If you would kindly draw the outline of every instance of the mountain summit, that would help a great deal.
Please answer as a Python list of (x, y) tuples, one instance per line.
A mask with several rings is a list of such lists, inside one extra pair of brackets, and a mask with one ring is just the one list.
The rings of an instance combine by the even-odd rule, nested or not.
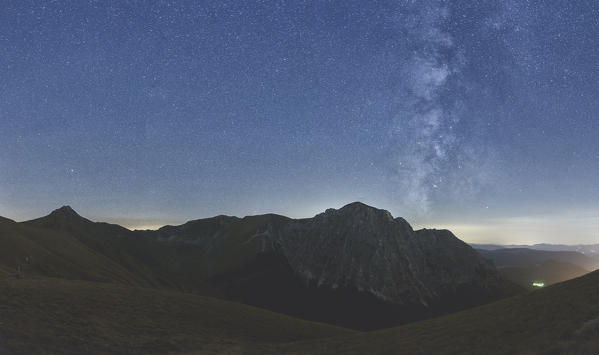
[(501, 277), (491, 262), (480, 257), (475, 250), (446, 230), (426, 229), (415, 231), (404, 218), (394, 218), (388, 211), (375, 208), (359, 202), (355, 202), (338, 209), (328, 209), (312, 218), (292, 219), (277, 215), (252, 216), (243, 218), (223, 217), (193, 221), (181, 226), (168, 226), (155, 231), (138, 232), (150, 238), (161, 241), (191, 243), (205, 251), (202, 257), (207, 269), (211, 270), (210, 283), (223, 292), (224, 297), (310, 319), (330, 322), (354, 328), (370, 329), (397, 324), (478, 304), (507, 295), (514, 290)]
[(50, 215), (63, 216), (77, 217), (81, 217), (72, 207), (68, 205), (65, 205), (51, 212)]
[(374, 208), (360, 203), (352, 203), (338, 210), (329, 210), (310, 219), (288, 221), (280, 225), (270, 225), (267, 234), (273, 244), (280, 245), (279, 251), (285, 256), (296, 273), (306, 281), (334, 289), (340, 287), (354, 287), (361, 291), (369, 292), (384, 300), (399, 304), (419, 303), (426, 306), (440, 296), (465, 288), (491, 291), (501, 283), (501, 279), (492, 264), (481, 258), (473, 249), (446, 230), (415, 230), (402, 218), (394, 218), (388, 211)]
[(40, 227), (67, 228), (78, 226), (85, 224), (94, 223), (89, 220), (79, 215), (70, 205), (65, 205), (53, 211), (48, 215), (40, 218), (29, 221), (26, 223)]

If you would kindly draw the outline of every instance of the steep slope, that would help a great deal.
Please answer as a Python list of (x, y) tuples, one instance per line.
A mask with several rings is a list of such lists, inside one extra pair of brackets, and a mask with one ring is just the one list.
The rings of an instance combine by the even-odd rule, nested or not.
[(67, 354), (146, 353), (241, 353), (251, 349), (263, 351), (277, 343), (348, 334), (353, 332), (331, 326), (299, 320), (256, 308), (212, 298), (170, 291), (132, 287), (114, 284), (41, 278), (33, 280), (0, 280), (0, 354), (23, 354), (46, 353)]
[(0, 223), (0, 269), (4, 271), (4, 276), (19, 277), (51, 276), (69, 279), (82, 279), (96, 281), (113, 281), (128, 284), (143, 284), (143, 280), (117, 263), (85, 245), (68, 232), (61, 230), (36, 227), (4, 219)]
[(409, 224), (402, 218), (393, 219), (389, 212), (355, 202), (338, 210), (331, 209), (310, 219), (293, 221), (266, 231), (279, 245), (294, 271), (308, 281), (334, 288), (352, 285), (361, 291), (368, 291), (385, 300), (400, 304), (418, 303), (426, 305), (440, 295), (453, 291), (460, 287), (474, 287), (494, 292), (499, 289), (501, 280), (492, 265), (479, 257), (474, 250), (446, 230), (422, 230), (414, 232)]
[(191, 221), (179, 226), (165, 226), (156, 231), (135, 231), (136, 235), (145, 239), (161, 242), (161, 245), (168, 245), (172, 243), (179, 243), (195, 247), (200, 264), (196, 271), (202, 278), (207, 279), (228, 271), (233, 270), (253, 261), (261, 254), (273, 251), (271, 244), (267, 244), (261, 236), (268, 226), (274, 223), (283, 223), (290, 220), (289, 218), (272, 214), (249, 216), (242, 218), (222, 216)]
[(449, 315), (380, 331), (354, 334), (313, 341), (298, 342), (276, 346), (271, 353), (350, 354), (387, 354), (391, 353), (424, 354), (593, 354), (599, 353), (599, 279), (599, 272), (593, 272), (582, 277), (514, 297)]
[(358, 203), (354, 203), (337, 210), (331, 209), (312, 218), (295, 220), (275, 215), (252, 216), (239, 219), (223, 216), (208, 220), (193, 221), (178, 227), (166, 227), (156, 232), (146, 231), (139, 233), (156, 240), (182, 241), (203, 247), (204, 270), (210, 271), (209, 283), (221, 291), (220, 296), (307, 319), (322, 321), (358, 329), (374, 329), (403, 323), (483, 303), (514, 293), (516, 288), (504, 282), (491, 264), (478, 256), (474, 250), (447, 231), (428, 230), (414, 231), (406, 221), (400, 218), (394, 219), (389, 212)]
[[(134, 282), (124, 282), (145, 287), (170, 288), (178, 290), (201, 292), (205, 291), (204, 279), (201, 275), (201, 249), (197, 246), (174, 242), (163, 243), (146, 238), (118, 225), (90, 221), (79, 215), (68, 206), (63, 206), (47, 216), (18, 224), (24, 228), (36, 228), (36, 234), (40, 240), (49, 231), (66, 236), (77, 243), (82, 247), (102, 257), (106, 260), (117, 265), (129, 274), (134, 276)], [(59, 274), (44, 274), (46, 276), (63, 277)], [(121, 282), (116, 278), (111, 278), (106, 281)], [(62, 249), (61, 244), (57, 244), (53, 248)], [(83, 276), (81, 279), (96, 281)]]
[[(63, 272), (39, 271), (39, 275), (97, 281), (107, 281), (156, 288), (165, 288), (208, 295), (241, 302), (310, 320), (321, 321), (356, 329), (379, 329), (454, 311), (494, 300), (517, 292), (516, 287), (505, 282), (490, 263), (448, 231), (428, 230), (414, 231), (404, 219), (392, 217), (389, 212), (355, 202), (338, 210), (331, 209), (312, 218), (296, 220), (273, 214), (240, 218), (223, 216), (189, 222), (180, 226), (168, 226), (156, 231), (131, 231), (117, 225), (92, 222), (80, 216), (67, 205), (42, 218), (13, 225), (16, 229), (32, 231), (38, 244), (46, 239), (46, 233), (58, 235), (70, 242), (54, 241), (48, 247), (52, 255), (67, 254), (63, 258), (77, 260)], [(99, 260), (94, 266), (102, 270), (116, 268), (113, 274), (97, 276), (98, 270), (77, 276), (65, 274), (69, 270), (87, 269), (87, 253)], [(42, 265), (55, 265), (50, 261)]]

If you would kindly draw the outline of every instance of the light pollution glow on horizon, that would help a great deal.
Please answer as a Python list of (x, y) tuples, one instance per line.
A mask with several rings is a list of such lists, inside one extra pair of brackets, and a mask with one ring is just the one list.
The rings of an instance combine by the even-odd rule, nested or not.
[[(523, 218), (519, 217), (488, 220), (477, 223), (463, 224), (441, 223), (437, 225), (430, 225), (412, 224), (413, 229), (429, 228), (449, 230), (462, 240), (469, 243), (511, 245), (530, 245), (543, 243), (564, 244), (563, 235), (567, 234), (568, 244), (599, 244), (599, 238), (597, 234), (599, 230), (599, 217), (590, 216), (575, 218), (562, 218), (552, 215)], [(130, 229), (157, 229), (165, 225), (176, 225), (184, 223), (179, 221), (154, 223), (150, 221), (140, 224), (133, 221), (122, 225)], [(557, 232), (559, 233), (558, 238), (553, 237)], [(113, 220), (118, 224), (119, 220)]]
[[(438, 223), (413, 223), (409, 221), (414, 229), (429, 228), (450, 230), (459, 238), (468, 243), (511, 245), (529, 245), (542, 243), (563, 244), (564, 236), (568, 238), (569, 244), (599, 244), (597, 233), (599, 229), (599, 213), (584, 211), (569, 211), (559, 214), (547, 214), (523, 217), (487, 218), (476, 220), (468, 220), (458, 224), (453, 221), (438, 221)], [(179, 225), (193, 219), (208, 218), (215, 215), (194, 217), (187, 220), (152, 219), (120, 217), (122, 218), (88, 216), (84, 213), (80, 213), (84, 217), (88, 218), (94, 221), (118, 224), (131, 230), (158, 229), (166, 225)], [(308, 212), (302, 215), (287, 215), (293, 218), (309, 218), (325, 210), (320, 210), (313, 213)], [(40, 216), (32, 216), (21, 220), (35, 218)], [(334, 208), (339, 208), (343, 205), (339, 205)], [(402, 217), (397, 215), (393, 217)]]

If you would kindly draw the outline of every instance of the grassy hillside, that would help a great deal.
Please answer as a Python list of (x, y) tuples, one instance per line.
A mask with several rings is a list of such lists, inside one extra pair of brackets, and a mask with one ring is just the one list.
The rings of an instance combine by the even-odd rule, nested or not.
[[(160, 243), (140, 236), (118, 225), (90, 221), (80, 216), (69, 207), (65, 206), (44, 217), (18, 224), (24, 228), (36, 228), (36, 239), (44, 239), (46, 234), (50, 232), (59, 233), (75, 241), (79, 245), (103, 257), (105, 261), (117, 265), (127, 273), (134, 276), (134, 280), (125, 282), (113, 276), (109, 281), (149, 287), (168, 288), (188, 291), (197, 290), (195, 286), (200, 284), (201, 276), (197, 272), (201, 256), (199, 248), (192, 245), (184, 245), (180, 243)], [(71, 249), (66, 249), (64, 253), (71, 253)], [(63, 250), (60, 244), (55, 249)], [(46, 276), (63, 277), (55, 274)], [(80, 278), (86, 280), (90, 278)]]
[(211, 275), (204, 272), (206, 260), (203, 256), (203, 250), (197, 246), (175, 242), (162, 243), (146, 238), (117, 225), (92, 222), (71, 212), (59, 210), (45, 217), (27, 222), (19, 223), (6, 219), (0, 219), (0, 277), (9, 275), (27, 278), (39, 276), (92, 281), (110, 282), (143, 287), (164, 288), (191, 292), (214, 293), (204, 281)]
[(196, 352), (200, 353), (262, 351), (276, 343), (351, 334), (351, 331), (327, 325), (304, 321), (252, 307), (207, 297), (170, 291), (131, 287), (122, 285), (46, 278), (24, 280), (14, 279), (0, 280), (0, 353), (143, 353)]
[(431, 354), (458, 354), (557, 353), (594, 354), (599, 349), (599, 273), (595, 272), (580, 278), (498, 302), (442, 317), (375, 332), (355, 332), (322, 324), (304, 321), (240, 304), (190, 294), (112, 284), (44, 278), (34, 279), (0, 279), (0, 353), (264, 353), (381, 354), (385, 353)]
[(273, 349), (273, 353), (385, 354), (390, 353), (425, 354), (487, 354), (550, 353), (594, 354), (599, 353), (599, 272), (593, 272), (582, 277), (525, 294), (439, 318), (419, 322), (399, 327), (374, 332), (280, 345)]
[[(280, 216), (270, 215), (246, 217), (242, 219), (231, 217), (230, 225), (219, 238), (194, 244), (175, 241), (158, 241), (152, 233), (137, 231), (133, 232), (118, 225), (90, 221), (80, 216), (66, 205), (44, 217), (21, 223), (0, 221), (0, 246), (5, 242), (8, 255), (4, 258), (0, 253), (0, 267), (7, 266), (16, 270), (19, 264), (14, 261), (12, 257), (13, 250), (20, 250), (20, 264), (27, 264), (26, 274), (21, 266), (22, 274), (96, 281), (106, 281), (146, 287), (163, 288), (220, 296), (221, 291), (208, 282), (212, 277), (235, 268), (254, 259), (261, 248), (261, 241), (250, 237), (271, 218), (285, 218)], [(216, 217), (206, 220), (193, 221), (184, 225), (191, 236), (209, 234), (204, 229), (214, 229), (210, 223), (220, 218)], [(88, 270), (86, 274), (70, 275), (71, 270)], [(59, 269), (48, 269), (48, 265), (65, 265)], [(99, 269), (112, 269), (109, 274), (101, 273)], [(160, 230), (168, 236), (169, 226)], [(47, 256), (43, 260), (39, 258), (41, 254)], [(43, 252), (35, 252), (42, 247)], [(118, 266), (118, 270), (113, 270), (113, 266)]]
[(19, 277), (44, 276), (60, 277), (67, 279), (82, 279), (96, 281), (114, 281), (129, 284), (144, 284), (142, 279), (105, 256), (89, 248), (68, 232), (60, 230), (52, 230), (23, 224), (4, 219), (0, 223), (0, 269), (4, 271), (3, 274)]

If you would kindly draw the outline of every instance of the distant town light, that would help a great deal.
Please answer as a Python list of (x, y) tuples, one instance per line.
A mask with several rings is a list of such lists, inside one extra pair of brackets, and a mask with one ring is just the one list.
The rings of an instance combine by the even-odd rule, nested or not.
[(533, 281), (532, 286), (542, 288), (540, 287), (544, 287), (544, 282), (534, 282)]

